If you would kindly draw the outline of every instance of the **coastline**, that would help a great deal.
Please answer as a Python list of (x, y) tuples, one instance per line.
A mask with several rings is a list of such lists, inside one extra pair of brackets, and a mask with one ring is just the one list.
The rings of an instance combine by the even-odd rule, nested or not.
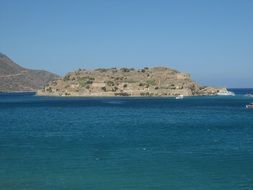
[[(39, 95), (35, 93), (35, 96), (40, 97), (51, 97), (68, 98), (130, 98), (128, 99), (135, 98), (173, 98), (173, 99), (177, 97), (178, 96), (92, 96), (94, 95), (88, 96), (77, 96), (67, 95), (69, 96), (61, 95), (63, 96), (57, 95)], [(184, 98), (207, 97), (229, 97), (227, 96), (211, 95), (194, 95), (192, 96), (184, 96)]]

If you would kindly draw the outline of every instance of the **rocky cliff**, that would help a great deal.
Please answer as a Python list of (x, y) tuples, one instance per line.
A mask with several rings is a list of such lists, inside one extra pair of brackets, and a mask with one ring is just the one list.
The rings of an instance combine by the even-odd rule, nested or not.
[(85, 70), (78, 69), (78, 71), (72, 72), (61, 78), (52, 81), (42, 89), (37, 92), (38, 95), (61, 96), (173, 96), (182, 95), (186, 96), (209, 95), (215, 95), (221, 91), (226, 91), (226, 89), (219, 88), (203, 87), (199, 85), (191, 79), (190, 75), (186, 73), (182, 73), (172, 69), (164, 67), (155, 67), (153, 68), (146, 68), (138, 70), (134, 69), (124, 68), (119, 69), (115, 68), (107, 69)]
[(52, 73), (46, 71), (38, 70), (33, 70), (24, 68), (20, 66), (13, 62), (10, 58), (5, 55), (1, 53), (0, 54), (0, 92), (25, 91), (36, 91), (44, 86), (50, 81), (55, 79), (59, 77), (58, 76)]

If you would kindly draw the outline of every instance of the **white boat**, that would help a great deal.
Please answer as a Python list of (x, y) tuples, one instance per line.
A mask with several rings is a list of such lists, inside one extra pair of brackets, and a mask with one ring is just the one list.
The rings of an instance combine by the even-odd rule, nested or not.
[(246, 105), (246, 108), (249, 109), (253, 109), (253, 103)]
[(183, 95), (180, 95), (176, 96), (176, 99), (183, 99), (185, 97)]
[(225, 91), (221, 92), (218, 92), (217, 95), (220, 96), (235, 96), (235, 93), (234, 93), (230, 91)]

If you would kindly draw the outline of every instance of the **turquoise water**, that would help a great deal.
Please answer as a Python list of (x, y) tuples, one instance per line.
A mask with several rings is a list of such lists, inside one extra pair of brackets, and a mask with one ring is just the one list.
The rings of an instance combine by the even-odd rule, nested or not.
[(0, 190), (62, 190), (66, 189), (77, 190), (193, 190), (253, 190), (253, 110), (248, 110), (244, 108), (247, 103), (253, 102), (253, 98), (240, 96), (230, 97), (195, 97), (178, 100), (170, 98), (60, 98), (38, 97), (27, 94), (5, 94), (0, 96)]

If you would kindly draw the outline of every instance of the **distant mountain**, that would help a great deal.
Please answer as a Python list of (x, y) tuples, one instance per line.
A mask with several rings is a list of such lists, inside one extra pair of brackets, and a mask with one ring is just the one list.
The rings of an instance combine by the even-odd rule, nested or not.
[(40, 70), (33, 70), (24, 68), (20, 66), (14, 62), (8, 57), (0, 52), (0, 91), (4, 92), (21, 91), (36, 91), (40, 88), (41, 88), (45, 85), (50, 81), (55, 79), (59, 77), (57, 75), (46, 71)]

